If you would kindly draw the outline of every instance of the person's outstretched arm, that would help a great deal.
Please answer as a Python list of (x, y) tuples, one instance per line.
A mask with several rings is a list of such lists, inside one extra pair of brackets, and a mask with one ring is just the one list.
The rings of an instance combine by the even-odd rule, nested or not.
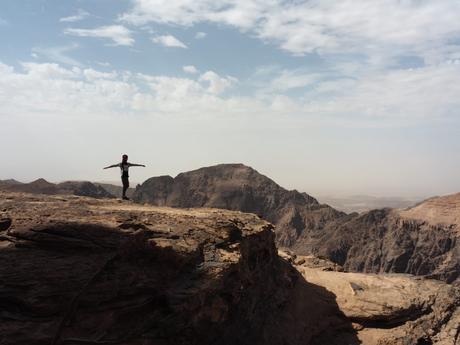
[(129, 163), (130, 166), (134, 166), (145, 167), (145, 165), (141, 164), (139, 164)]
[(117, 167), (119, 167), (119, 164), (115, 164), (102, 168), (105, 169)]

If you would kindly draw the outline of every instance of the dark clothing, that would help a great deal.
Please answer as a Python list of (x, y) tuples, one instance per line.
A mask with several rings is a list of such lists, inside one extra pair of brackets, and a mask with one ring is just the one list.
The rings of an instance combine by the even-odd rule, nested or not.
[(129, 177), (127, 176), (122, 176), (121, 178), (123, 186), (123, 187), (127, 189), (128, 187), (129, 189)]
[(123, 192), (122, 197), (125, 198), (126, 198), (126, 191), (128, 190), (129, 186), (129, 177), (127, 176), (122, 176), (121, 178), (123, 186)]
[(120, 163), (121, 174), (122, 178), (124, 177), (128, 178), (129, 176), (129, 172), (128, 174), (129, 167), (132, 165), (129, 163)]

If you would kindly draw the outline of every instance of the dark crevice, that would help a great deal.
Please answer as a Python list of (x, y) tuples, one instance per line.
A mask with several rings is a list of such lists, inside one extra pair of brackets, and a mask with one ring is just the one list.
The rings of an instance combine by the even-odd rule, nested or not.
[(401, 326), (410, 321), (414, 321), (425, 315), (428, 315), (433, 312), (432, 308), (431, 307), (421, 310), (408, 309), (403, 313), (405, 314), (393, 319), (387, 320), (382, 319), (380, 320), (372, 320), (357, 318), (349, 318), (354, 322), (358, 323), (366, 328), (389, 329)]

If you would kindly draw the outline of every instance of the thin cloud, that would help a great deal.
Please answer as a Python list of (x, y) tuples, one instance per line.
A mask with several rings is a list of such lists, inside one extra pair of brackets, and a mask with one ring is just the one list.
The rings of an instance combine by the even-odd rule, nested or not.
[(59, 22), (75, 22), (80, 21), (90, 16), (90, 13), (84, 10), (80, 9), (79, 9), (77, 14), (75, 15), (59, 18)]
[(110, 26), (104, 26), (93, 29), (69, 28), (65, 29), (64, 33), (68, 35), (72, 35), (81, 37), (85, 37), (102, 38), (109, 39), (113, 41), (115, 45), (128, 46), (132, 46), (135, 41), (131, 36), (131, 31), (125, 27), (121, 25), (112, 25)]
[(152, 42), (168, 47), (174, 47), (186, 49), (187, 47), (186, 45), (175, 37), (171, 35), (160, 35), (162, 36), (157, 36), (152, 38)]
[(194, 37), (196, 38), (194, 39), (204, 39), (207, 35), (207, 33), (203, 32), (197, 32)]
[(207, 82), (208, 84), (207, 91), (213, 94), (220, 94), (235, 84), (238, 80), (235, 78), (230, 76), (224, 77), (219, 76), (218, 74), (212, 71), (208, 71), (200, 76), (199, 80), (203, 82)]
[(97, 61), (99, 62), (95, 62), (100, 66), (105, 67), (109, 67), (112, 65), (108, 62), (103, 62)]
[(50, 61), (56, 62), (67, 65), (76, 66), (81, 66), (81, 63), (77, 60), (68, 55), (68, 53), (79, 48), (78, 44), (72, 44), (64, 46), (44, 47), (36, 47), (32, 48), (32, 57), (37, 58), (42, 57)]
[(199, 72), (197, 68), (195, 66), (191, 65), (186, 65), (188, 66), (183, 66), (183, 68), (182, 68), (184, 72), (191, 74), (197, 74)]
[(323, 75), (316, 73), (308, 73), (296, 70), (283, 70), (280, 75), (274, 78), (271, 82), (269, 87), (273, 90), (282, 91), (290, 90), (291, 89), (302, 88), (316, 84), (320, 79), (325, 77)]

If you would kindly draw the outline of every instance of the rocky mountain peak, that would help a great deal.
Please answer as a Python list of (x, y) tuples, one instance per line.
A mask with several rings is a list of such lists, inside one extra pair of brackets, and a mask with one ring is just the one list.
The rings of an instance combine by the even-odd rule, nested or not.
[(54, 185), (54, 184), (49, 182), (43, 178), (39, 178), (29, 183), (29, 185), (40, 187), (49, 187)]
[(305, 193), (300, 193), (295, 190), (289, 191), (283, 188), (266, 176), (261, 174), (253, 168), (240, 164), (221, 164), (182, 173), (173, 178), (168, 176), (150, 178), (137, 188), (133, 197), (135, 201), (148, 203), (161, 206), (182, 207), (210, 207), (254, 213), (271, 222), (277, 226), (277, 243), (283, 246), (292, 245), (295, 241), (306, 229), (313, 228), (318, 229), (328, 220), (340, 217), (345, 214), (337, 211), (326, 205), (322, 205), (314, 198)]

